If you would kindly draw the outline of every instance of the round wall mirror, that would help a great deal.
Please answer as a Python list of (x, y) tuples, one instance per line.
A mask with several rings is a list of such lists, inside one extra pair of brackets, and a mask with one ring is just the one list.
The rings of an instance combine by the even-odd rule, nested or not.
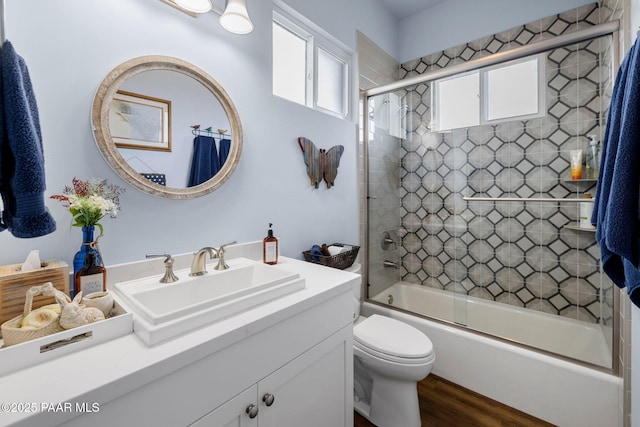
[(101, 83), (94, 97), (91, 116), (96, 144), (107, 162), (117, 174), (134, 187), (156, 196), (174, 199), (185, 199), (199, 197), (211, 192), (223, 184), (235, 170), (241, 154), (243, 141), (242, 128), (237, 110), (222, 86), (204, 71), (185, 61), (168, 56), (145, 56), (129, 60), (113, 69)]

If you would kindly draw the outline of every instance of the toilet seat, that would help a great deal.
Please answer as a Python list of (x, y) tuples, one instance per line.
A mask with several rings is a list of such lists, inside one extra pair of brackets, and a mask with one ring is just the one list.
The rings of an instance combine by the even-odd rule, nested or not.
[[(423, 358), (411, 358), (392, 356), (375, 350), (365, 346), (355, 341), (354, 342), (354, 349), (356, 356), (364, 355), (382, 360), (386, 363), (389, 362), (398, 365), (410, 366), (425, 365), (431, 364), (435, 359), (435, 354), (433, 353)], [(362, 353), (358, 353), (359, 349)]]
[(433, 345), (427, 336), (413, 326), (391, 318), (374, 314), (354, 326), (354, 346), (365, 352), (382, 359), (398, 363), (411, 364), (418, 364), (427, 363), (434, 359)]

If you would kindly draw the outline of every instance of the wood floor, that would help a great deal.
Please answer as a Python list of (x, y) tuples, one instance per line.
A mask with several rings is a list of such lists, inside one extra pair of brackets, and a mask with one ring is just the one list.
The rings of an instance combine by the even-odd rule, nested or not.
[[(443, 379), (431, 374), (426, 379), (418, 383), (418, 391), (420, 403), (422, 426), (427, 427), (553, 427), (553, 425), (543, 421)], [(354, 427), (376, 427), (363, 417), (356, 413)]]

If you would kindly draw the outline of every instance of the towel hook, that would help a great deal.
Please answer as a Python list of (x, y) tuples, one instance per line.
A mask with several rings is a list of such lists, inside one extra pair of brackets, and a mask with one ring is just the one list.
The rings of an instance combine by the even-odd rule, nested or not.
[(204, 135), (208, 136), (212, 136), (217, 133), (221, 139), (231, 138), (231, 135), (227, 135), (228, 130), (224, 129), (217, 129), (216, 133), (211, 126), (205, 129), (201, 129), (200, 125), (194, 125), (189, 127), (193, 128), (192, 129), (192, 134), (196, 136)]

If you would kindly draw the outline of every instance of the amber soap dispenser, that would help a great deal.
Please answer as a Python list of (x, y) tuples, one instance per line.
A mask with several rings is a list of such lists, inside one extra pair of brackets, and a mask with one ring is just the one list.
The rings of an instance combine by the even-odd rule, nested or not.
[(271, 265), (277, 264), (278, 260), (278, 238), (274, 237), (272, 228), (272, 223), (269, 223), (268, 235), (263, 239), (263, 263)]
[(87, 253), (84, 267), (74, 273), (75, 287), (75, 292), (76, 296), (81, 290), (83, 293), (83, 297), (93, 293), (106, 291), (106, 269), (102, 266), (96, 264), (96, 257), (94, 252)]

